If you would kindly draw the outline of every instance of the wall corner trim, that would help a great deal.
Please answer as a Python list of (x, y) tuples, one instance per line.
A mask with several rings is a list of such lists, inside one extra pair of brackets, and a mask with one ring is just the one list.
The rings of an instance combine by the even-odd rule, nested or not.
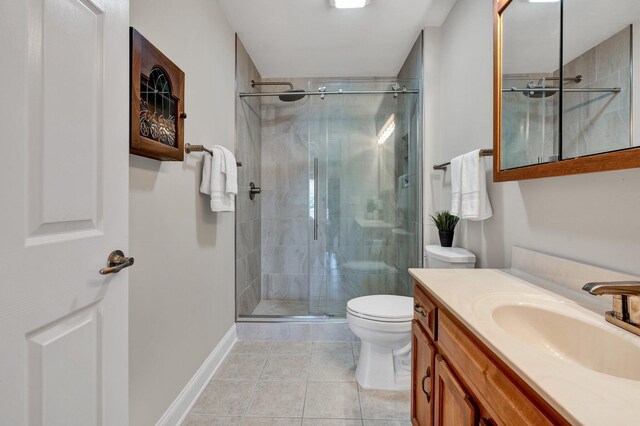
[(195, 403), (237, 340), (236, 324), (233, 324), (225, 335), (182, 390), (173, 402), (158, 421), (155, 426), (171, 426), (180, 425), (184, 420)]

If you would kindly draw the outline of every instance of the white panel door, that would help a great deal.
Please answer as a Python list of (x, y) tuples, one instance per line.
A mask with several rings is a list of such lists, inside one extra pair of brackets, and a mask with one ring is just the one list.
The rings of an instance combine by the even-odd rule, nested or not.
[(106, 265), (108, 255), (115, 249), (128, 250), (128, 0), (0, 0), (0, 138), (2, 158), (0, 169), (0, 425), (128, 425), (128, 270), (102, 276), (98, 271)]

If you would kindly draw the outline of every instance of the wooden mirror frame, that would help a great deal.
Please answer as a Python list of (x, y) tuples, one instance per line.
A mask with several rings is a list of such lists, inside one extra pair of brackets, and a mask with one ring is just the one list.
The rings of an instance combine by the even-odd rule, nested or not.
[[(631, 148), (605, 153), (594, 154), (587, 156), (548, 163), (538, 164), (505, 170), (500, 170), (501, 158), (502, 106), (502, 51), (503, 13), (513, 0), (494, 0), (494, 143), (493, 178), (495, 182), (514, 181), (577, 174), (600, 172), (636, 168), (640, 168), (640, 147)], [(562, 129), (559, 128), (560, 138), (562, 137)]]

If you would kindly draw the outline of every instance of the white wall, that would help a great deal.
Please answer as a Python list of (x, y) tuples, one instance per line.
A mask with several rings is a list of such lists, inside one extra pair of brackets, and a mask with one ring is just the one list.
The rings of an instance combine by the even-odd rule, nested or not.
[[(477, 253), (480, 267), (510, 267), (510, 250), (515, 245), (634, 274), (640, 273), (640, 169), (632, 170), (550, 178), (527, 181), (490, 184), (489, 189), (495, 217), (480, 223), (463, 223), (457, 231), (456, 243)], [(431, 170), (433, 165), (474, 149), (492, 147), (492, 113), (493, 31), (492, 0), (458, 0), (442, 27), (425, 29), (426, 148), (425, 177), (425, 213), (450, 208), (450, 175)], [(425, 241), (437, 243), (437, 233), (426, 223)], [(488, 179), (491, 183), (491, 159), (486, 159)]]
[[(130, 253), (137, 261), (130, 273), (130, 425), (154, 425), (234, 322), (234, 213), (212, 213), (208, 207), (208, 200), (199, 194), (200, 154), (186, 155), (184, 162), (161, 162), (136, 156), (130, 156)], [(131, 0), (130, 18), (132, 25), (179, 66), (186, 74), (185, 95), (187, 118), (185, 125), (185, 141), (194, 144), (220, 144), (233, 149), (234, 133), (234, 34), (215, 1), (209, 0)]]

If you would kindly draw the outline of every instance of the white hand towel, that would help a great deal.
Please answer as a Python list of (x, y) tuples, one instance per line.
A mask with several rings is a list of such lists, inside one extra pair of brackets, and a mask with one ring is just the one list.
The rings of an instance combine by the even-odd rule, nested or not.
[(210, 195), (211, 199), (211, 209), (213, 212), (232, 211), (236, 210), (233, 196), (226, 193), (226, 176), (222, 173), (223, 159), (222, 151), (213, 149), (213, 155), (205, 154), (203, 160), (203, 173), (200, 191), (205, 194)]
[(475, 221), (485, 220), (492, 216), (492, 210), (489, 199), (486, 186), (486, 172), (483, 160), (480, 156), (480, 149), (462, 155), (461, 179), (460, 218)]
[(237, 174), (237, 163), (235, 158), (232, 152), (226, 148), (217, 144), (213, 149), (218, 149), (222, 152), (224, 160), (222, 170), (226, 177), (225, 186), (225, 190), (227, 194), (231, 194), (235, 195), (238, 193)]
[(452, 159), (450, 167), (451, 174), (452, 196), (450, 214), (460, 217), (461, 213), (462, 181), (462, 156), (458, 156)]

